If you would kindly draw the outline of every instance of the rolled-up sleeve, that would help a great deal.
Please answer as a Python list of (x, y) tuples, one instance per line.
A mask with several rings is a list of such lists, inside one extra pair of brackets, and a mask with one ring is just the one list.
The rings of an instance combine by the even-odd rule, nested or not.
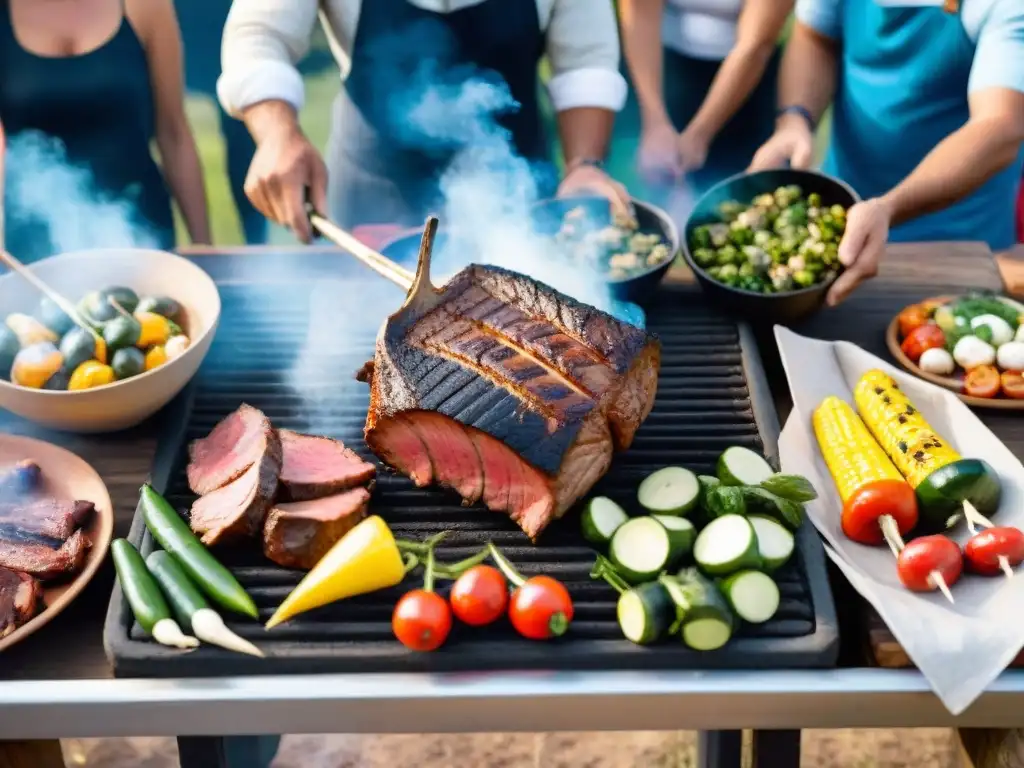
[(964, 26), (970, 37), (977, 42), (968, 87), (970, 93), (992, 88), (1004, 88), (1024, 92), (1024, 0), (968, 0), (964, 6)]
[(307, 52), (319, 5), (317, 0), (234, 0), (225, 26), (221, 51), (222, 72), (217, 85), (218, 97), (226, 112), (236, 117), (249, 106), (266, 100), (282, 100), (300, 110), (304, 100), (303, 81), (295, 65)]
[(558, 111), (581, 107), (597, 107), (619, 111), (625, 103), (627, 86), (619, 70), (620, 53), (618, 31), (613, 3), (609, 0), (555, 0), (547, 33), (547, 54), (553, 71), (548, 87), (554, 108)]
[(798, 21), (823, 36), (837, 40), (841, 38), (842, 26), (842, 0), (797, 0), (795, 8), (795, 16)]

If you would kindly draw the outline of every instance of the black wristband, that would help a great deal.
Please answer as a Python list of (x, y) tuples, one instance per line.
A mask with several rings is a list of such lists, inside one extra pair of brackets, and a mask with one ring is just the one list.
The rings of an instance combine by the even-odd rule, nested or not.
[(605, 170), (605, 164), (603, 160), (595, 158), (583, 157), (575, 158), (566, 164), (566, 172), (572, 171), (580, 167), (587, 166), (601, 170)]
[(808, 109), (800, 105), (788, 105), (779, 109), (776, 114), (777, 119), (787, 114), (796, 114), (800, 116), (807, 122), (808, 126), (813, 133), (816, 129), (817, 123), (814, 117)]

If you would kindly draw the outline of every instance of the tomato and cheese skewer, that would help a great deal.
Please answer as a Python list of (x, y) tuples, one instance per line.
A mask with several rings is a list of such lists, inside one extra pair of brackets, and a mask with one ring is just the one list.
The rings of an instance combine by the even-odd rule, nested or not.
[(843, 503), (841, 522), (843, 532), (848, 538), (863, 544), (876, 545), (885, 542), (885, 533), (881, 524), (883, 518), (892, 518), (899, 534), (906, 534), (916, 526), (918, 517), (917, 500), (913, 491), (849, 404), (835, 396), (830, 396), (823, 401), (814, 412), (812, 420), (817, 441)]
[(943, 438), (937, 435), (922, 415), (889, 375), (880, 370), (872, 370), (861, 377), (854, 389), (854, 397), (859, 414), (870, 431), (917, 495), (921, 527), (928, 530), (941, 532), (955, 525), (964, 516), (963, 505), (967, 501), (983, 514), (992, 514), (997, 510), (1001, 495), (1001, 489), (997, 474), (986, 462), (978, 459), (965, 459)]
[[(967, 503), (965, 507), (965, 515), (968, 528), (972, 536), (964, 546), (964, 557), (968, 571), (984, 576), (995, 576), (1002, 572), (1008, 579), (1014, 576), (1013, 568), (1024, 562), (1024, 532), (1016, 528), (1005, 526), (996, 526)], [(978, 526), (983, 527), (980, 532)]]
[(927, 592), (939, 589), (951, 604), (954, 600), (949, 588), (959, 580), (963, 570), (963, 554), (957, 544), (950, 539), (940, 534), (916, 538), (901, 548), (897, 557), (897, 574), (902, 584), (909, 590), (919, 592)]

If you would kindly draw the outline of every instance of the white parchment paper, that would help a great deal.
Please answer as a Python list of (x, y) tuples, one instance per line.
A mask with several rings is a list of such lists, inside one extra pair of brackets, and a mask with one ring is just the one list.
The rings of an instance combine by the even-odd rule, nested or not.
[[(953, 393), (911, 376), (851, 343), (813, 340), (776, 325), (775, 333), (795, 406), (780, 436), (779, 451), (783, 472), (805, 475), (819, 492), (821, 498), (807, 505), (808, 516), (827, 542), (826, 550), (855, 588), (876, 610), (952, 714), (960, 714), (1008, 665), (1024, 645), (1024, 569), (1014, 578), (985, 578), (965, 574), (952, 588), (956, 604), (952, 605), (938, 593), (910, 593), (899, 583), (893, 556), (887, 547), (868, 547), (845, 538), (840, 527), (841, 502), (828, 469), (817, 446), (811, 422), (812, 413), (824, 398), (834, 394), (853, 405), (852, 389), (861, 374), (878, 367), (892, 376), (937, 432), (955, 446), (961, 455), (985, 460), (998, 472), (1004, 492), (995, 523), (1024, 528), (1024, 466), (1011, 452)], [(971, 535), (963, 523), (949, 535), (962, 543)]]

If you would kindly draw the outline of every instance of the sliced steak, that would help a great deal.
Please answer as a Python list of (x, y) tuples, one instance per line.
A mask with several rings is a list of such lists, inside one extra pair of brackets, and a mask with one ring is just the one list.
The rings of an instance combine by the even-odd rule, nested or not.
[(42, 543), (35, 543), (8, 537), (0, 537), (0, 567), (27, 573), (43, 581), (55, 579), (73, 574), (81, 569), (91, 544), (81, 530), (77, 530), (57, 549), (51, 548)]
[(66, 541), (72, 534), (74, 530), (85, 522), (94, 510), (94, 503), (86, 501), (60, 501), (49, 497), (20, 503), (0, 504), (0, 529), (16, 536), (41, 537), (53, 540), (58, 543)]
[(365, 488), (360, 487), (319, 499), (275, 505), (268, 514), (263, 531), (263, 550), (266, 558), (287, 568), (311, 569), (335, 543), (365, 517), (370, 494)]
[(207, 437), (193, 442), (189, 448), (190, 461), (186, 471), (190, 488), (198, 495), (203, 495), (221, 488), (239, 477), (266, 454), (271, 443), (279, 442), (270, 420), (260, 411), (244, 403), (240, 408), (218, 423)]
[(282, 497), (286, 500), (300, 501), (324, 497), (368, 483), (375, 477), (376, 467), (365, 461), (339, 441), (325, 437), (306, 435), (286, 430), (279, 430), (283, 457), (280, 479)]
[(5, 637), (34, 617), (41, 607), (43, 596), (41, 584), (36, 578), (26, 573), (0, 568), (0, 638)]
[(276, 432), (272, 431), (265, 437), (263, 454), (233, 481), (197, 499), (191, 507), (190, 520), (192, 531), (202, 535), (202, 542), (208, 546), (255, 537), (259, 535), (268, 512), (277, 492), (282, 463), (281, 442)]
[(613, 453), (630, 447), (636, 431), (654, 406), (661, 349), (655, 337), (522, 275), (498, 268), (473, 265), (459, 273), (425, 303), (420, 296), (387, 320), (378, 337), (374, 360), (357, 374), (371, 386), (371, 401), (364, 433), (369, 447), (384, 461), (420, 484), (441, 483), (458, 491), (469, 504), (480, 498), (489, 508), (507, 512), (532, 539), (587, 492), (610, 466)]

